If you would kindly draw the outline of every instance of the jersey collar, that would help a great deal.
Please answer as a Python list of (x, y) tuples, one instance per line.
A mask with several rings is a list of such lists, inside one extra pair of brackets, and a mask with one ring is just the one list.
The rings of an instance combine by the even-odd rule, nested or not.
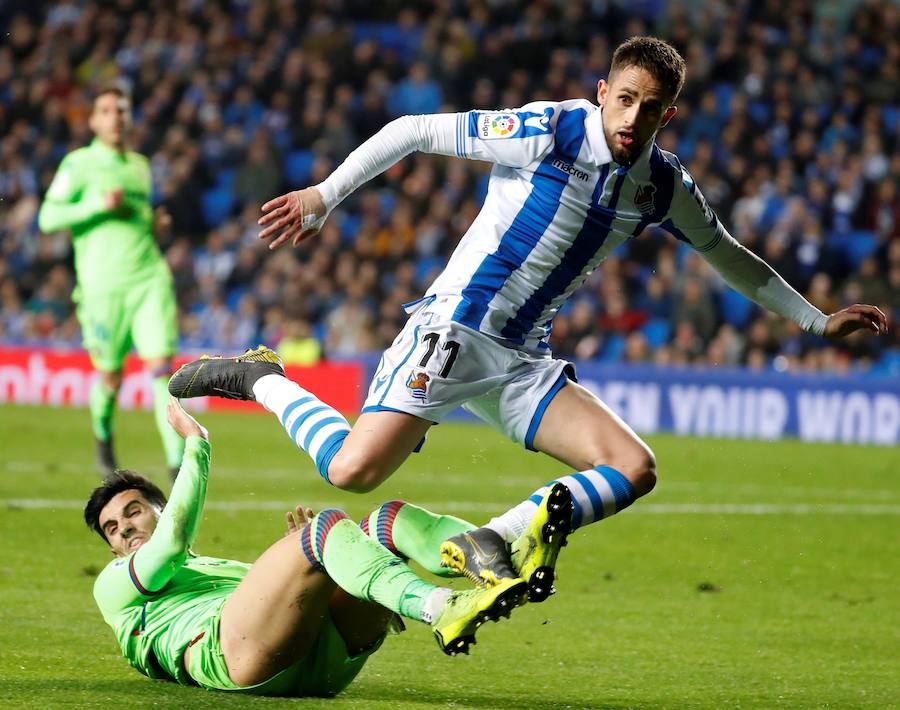
[(95, 137), (91, 142), (90, 146), (91, 150), (117, 160), (124, 160), (126, 157), (126, 153), (120, 153), (116, 150), (108, 146), (99, 139)]
[(622, 166), (614, 161), (603, 131), (602, 116), (602, 108), (598, 107), (585, 120), (587, 140), (592, 160), (599, 167), (606, 164), (611, 164), (615, 170), (625, 173), (633, 180), (639, 182), (646, 181), (650, 176), (649, 159), (656, 141), (650, 141), (635, 161), (629, 166)]

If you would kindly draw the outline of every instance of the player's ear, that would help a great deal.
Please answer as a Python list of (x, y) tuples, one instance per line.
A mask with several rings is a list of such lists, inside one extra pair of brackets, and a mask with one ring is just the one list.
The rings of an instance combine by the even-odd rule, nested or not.
[(671, 119), (676, 115), (677, 111), (677, 107), (674, 105), (668, 107), (664, 113), (661, 123), (661, 127), (666, 126)]
[(597, 100), (598, 104), (602, 107), (605, 103), (606, 99), (608, 93), (609, 85), (604, 79), (599, 79), (597, 87)]

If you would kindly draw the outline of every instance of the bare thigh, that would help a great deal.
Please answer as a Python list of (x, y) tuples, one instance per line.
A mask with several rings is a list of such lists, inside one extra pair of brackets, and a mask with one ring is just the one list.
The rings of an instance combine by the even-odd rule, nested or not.
[(350, 656), (355, 656), (371, 648), (376, 641), (383, 637), (394, 613), (377, 603), (358, 599), (349, 595), (342, 588), (337, 588), (331, 598), (330, 607), (331, 619), (346, 645)]
[(535, 448), (563, 462), (577, 472), (603, 465), (610, 466), (621, 472), (634, 485), (637, 495), (645, 495), (655, 484), (655, 460), (650, 449), (624, 421), (588, 390), (574, 382), (568, 382), (551, 401), (544, 414), (534, 439)]
[(374, 489), (394, 472), (418, 445), (432, 425), (430, 421), (411, 415), (398, 412), (382, 411), (361, 414), (329, 466), (328, 479), (335, 487), (358, 492), (366, 492)]
[(231, 679), (240, 686), (252, 685), (264, 681), (306, 655), (317, 638), (321, 625), (327, 614), (330, 599), (336, 588), (334, 582), (324, 573), (313, 568), (302, 553), (298, 531), (271, 545), (254, 564), (223, 607), (220, 619), (220, 643)]

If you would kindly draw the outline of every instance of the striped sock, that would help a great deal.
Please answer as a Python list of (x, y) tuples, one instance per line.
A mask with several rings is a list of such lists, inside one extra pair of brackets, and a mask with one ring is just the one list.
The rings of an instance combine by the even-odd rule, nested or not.
[(273, 374), (261, 377), (253, 386), (253, 392), (258, 402), (277, 416), (291, 439), (312, 458), (321, 476), (328, 481), (328, 468), (350, 430), (350, 425), (341, 414), (292, 381), (280, 375)]
[(364, 533), (384, 546), (393, 554), (407, 561), (410, 557), (403, 554), (394, 543), (393, 529), (397, 514), (407, 504), (403, 501), (394, 500), (383, 504), (360, 522), (360, 526)]
[(336, 584), (349, 594), (357, 598), (375, 602), (408, 618), (430, 622), (434, 614), (435, 601), (442, 596), (433, 594), (440, 588), (422, 579), (400, 559), (379, 543), (369, 537), (340, 510), (328, 509), (317, 514), (300, 533), (301, 548), (312, 566), (326, 572)]
[(326, 568), (323, 561), (325, 543), (328, 535), (338, 521), (349, 518), (344, 512), (338, 509), (326, 509), (318, 513), (303, 529), (300, 536), (301, 547), (311, 566), (323, 572)]
[(440, 546), (443, 541), (455, 535), (475, 529), (475, 525), (453, 516), (436, 514), (415, 505), (395, 499), (384, 504), (363, 519), (359, 525), (365, 533), (382, 544), (394, 554), (404, 559), (411, 559), (433, 574), (440, 576), (457, 576), (454, 571), (441, 565)]
[(599, 466), (594, 469), (567, 475), (549, 482), (539, 489), (526, 500), (500, 516), (494, 518), (485, 526), (495, 531), (510, 543), (525, 531), (541, 501), (554, 483), (560, 482), (568, 487), (572, 495), (574, 509), (573, 520), (573, 530), (611, 516), (629, 506), (636, 498), (634, 490), (629, 480), (618, 471), (608, 466)]

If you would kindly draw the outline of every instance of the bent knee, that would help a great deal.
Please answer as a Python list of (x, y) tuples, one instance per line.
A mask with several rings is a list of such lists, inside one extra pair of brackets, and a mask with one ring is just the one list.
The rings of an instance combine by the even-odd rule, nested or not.
[(328, 479), (331, 484), (340, 489), (358, 493), (367, 493), (378, 487), (387, 475), (383, 467), (372, 461), (362, 457), (343, 456), (334, 458), (328, 469)]
[(612, 457), (603, 463), (614, 468), (627, 478), (633, 487), (636, 498), (646, 495), (652, 491), (657, 482), (656, 461), (654, 454), (648, 447), (644, 446)]

